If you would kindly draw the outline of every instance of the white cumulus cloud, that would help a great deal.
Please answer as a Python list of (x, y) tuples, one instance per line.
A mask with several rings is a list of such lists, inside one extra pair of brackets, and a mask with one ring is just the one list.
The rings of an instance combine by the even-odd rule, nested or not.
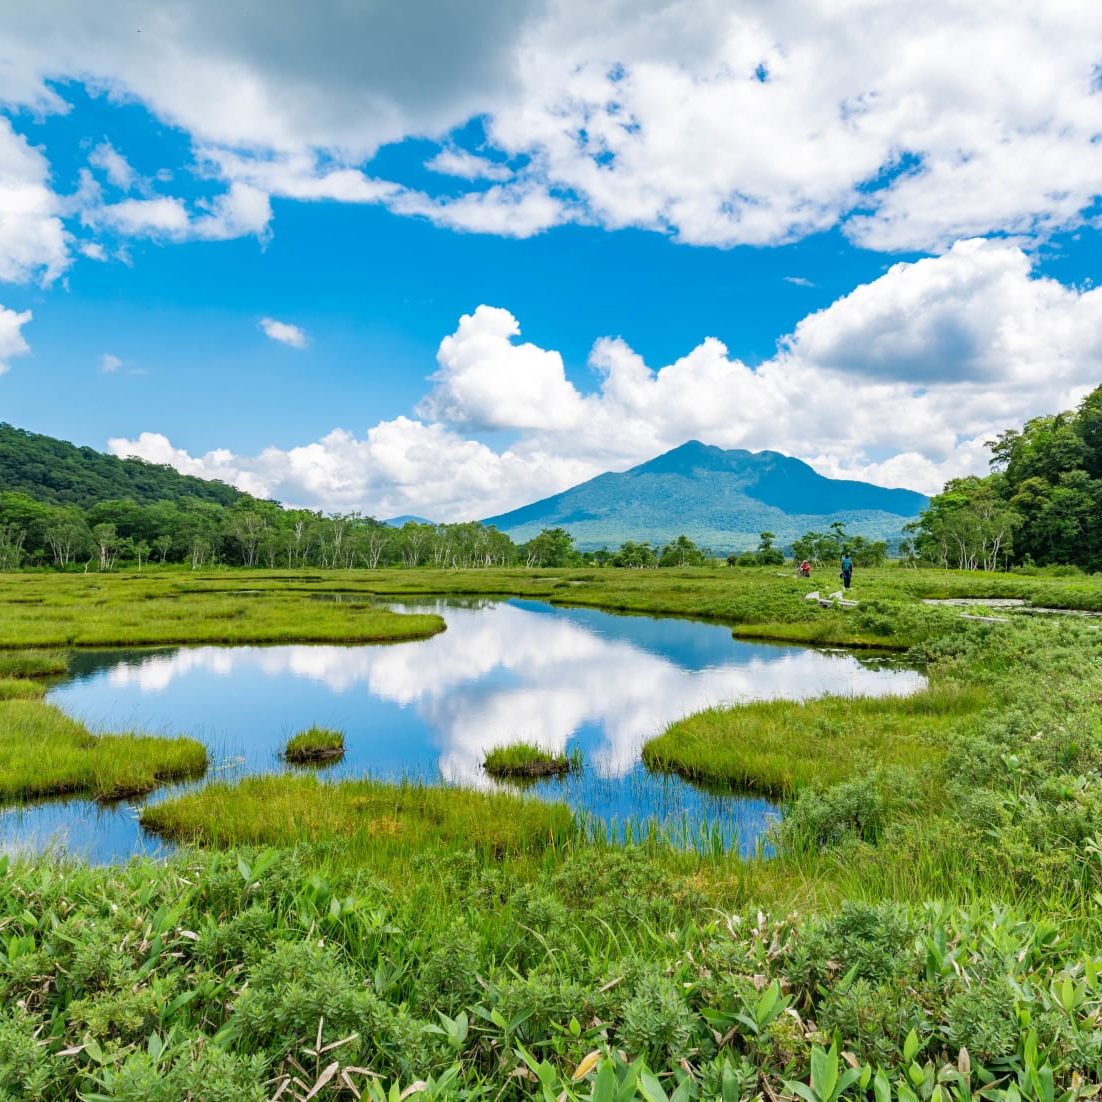
[[(179, 197), (144, 196), (158, 207), (92, 206), (92, 220), (120, 231), (172, 240), (267, 234), (272, 196), (384, 203), (391, 211), (470, 231), (523, 237), (565, 222), (651, 229), (697, 245), (773, 245), (839, 226), (858, 244), (879, 250), (940, 252), (959, 238), (997, 233), (1033, 240), (1090, 221), (1102, 178), (1101, 5), (1084, 0), (1029, 6), (1006, 0), (933, 0), (909, 7), (892, 0), (830, 5), (807, 0), (723, 4), (713, 0), (540, 0), (453, 5), (416, 0), (403, 4), (326, 4), (308, 9), (289, 0), (219, 5), (189, 0), (158, 11), (136, 0), (55, 0), (49, 5), (16, 5), (0, 28), (0, 103), (41, 113), (65, 110), (65, 80), (82, 82), (112, 103), (135, 102), (191, 139), (198, 171), (226, 189), (206, 209), (172, 210)], [(16, 174), (31, 208), (21, 225), (21, 248), (6, 248), (0, 223), (0, 270), (54, 276), (67, 264), (64, 237), (39, 161), (19, 137), (26, 164)], [(380, 147), (410, 138), (436, 142), (428, 167), (449, 177), (438, 194), (408, 180), (372, 177), (369, 162)], [(129, 163), (106, 141), (89, 159), (118, 188), (134, 183)], [(12, 156), (11, 123), (2, 122), (0, 165)]]
[(148, 199), (128, 199), (89, 210), (84, 213), (83, 219), (87, 225), (102, 225), (133, 236), (182, 240), (188, 233), (190, 221), (186, 204), (179, 198), (161, 197)]
[(304, 349), (308, 342), (308, 337), (303, 329), (292, 324), (279, 321), (269, 317), (265, 317), (258, 323), (261, 330), (271, 339), (297, 349)]
[(437, 385), (421, 404), (420, 412), (431, 419), (483, 429), (509, 428), (530, 429), (572, 428), (585, 416), (585, 402), (566, 379), (561, 355), (528, 343), (517, 345), (511, 340), (520, 334), (518, 321), (506, 310), (482, 305), (471, 315), (463, 315), (454, 334), (443, 339), (438, 352), (439, 371), (432, 377)]
[(127, 192), (135, 182), (135, 173), (126, 158), (115, 149), (110, 142), (104, 141), (94, 148), (88, 158), (89, 164), (102, 170), (110, 183)]
[(29, 145), (25, 139), (14, 131), (8, 119), (0, 117), (0, 280), (21, 283), (36, 279), (48, 284), (64, 272), (71, 263), (68, 246), (68, 237), (62, 222), (62, 205), (49, 186), (50, 166), (43, 154)]
[(22, 327), (33, 318), (30, 310), (18, 312), (0, 306), (0, 374), (7, 372), (10, 367), (8, 360), (12, 357), (28, 353), (30, 348), (22, 334)]

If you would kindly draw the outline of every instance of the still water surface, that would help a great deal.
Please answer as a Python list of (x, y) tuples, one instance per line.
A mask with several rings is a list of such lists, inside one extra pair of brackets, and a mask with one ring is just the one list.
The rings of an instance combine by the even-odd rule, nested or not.
[[(197, 737), (208, 746), (212, 765), (207, 779), (283, 769), (277, 753), (291, 735), (312, 724), (344, 730), (347, 756), (324, 771), (326, 776), (418, 777), (427, 781), (488, 788), (495, 784), (480, 767), (487, 749), (519, 738), (555, 750), (581, 749), (586, 765), (580, 774), (543, 781), (529, 790), (540, 797), (558, 799), (619, 831), (626, 821), (657, 823), (692, 836), (705, 827), (718, 830), (726, 843), (751, 851), (776, 810), (760, 798), (706, 792), (675, 777), (651, 775), (640, 763), (641, 744), (677, 718), (711, 705), (764, 698), (805, 698), (825, 693), (878, 695), (913, 692), (925, 682), (917, 672), (852, 654), (735, 641), (726, 627), (680, 620), (617, 616), (593, 610), (553, 608), (539, 602), (430, 600), (393, 606), (437, 611), (447, 622), (446, 632), (421, 642), (376, 646), (197, 647), (76, 653), (66, 682), (53, 689), (47, 698), (97, 731), (135, 730)], [(100, 863), (162, 848), (136, 824), (141, 802), (102, 807), (87, 801), (68, 799), (0, 813), (0, 849), (60, 847)], [(153, 801), (179, 789), (173, 786), (151, 795)]]

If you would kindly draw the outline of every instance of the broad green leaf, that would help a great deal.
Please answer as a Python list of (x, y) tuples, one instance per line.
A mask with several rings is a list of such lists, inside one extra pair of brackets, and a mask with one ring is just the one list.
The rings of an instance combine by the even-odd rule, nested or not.
[(891, 1086), (886, 1074), (882, 1069), (879, 1069), (873, 1079), (873, 1087), (875, 1102), (891, 1102), (892, 1095)]
[(592, 1102), (613, 1102), (616, 1082), (611, 1060), (604, 1060), (601, 1065), (596, 1076), (591, 1094)]
[(909, 1064), (913, 1061), (919, 1050), (920, 1044), (917, 1032), (912, 1028), (905, 1041), (903, 1053), (904, 1063)]
[(813, 1048), (811, 1056), (811, 1086), (820, 1099), (829, 1102), (834, 1098), (835, 1090), (838, 1079), (838, 1054), (836, 1041), (828, 1051), (817, 1045)]
[(658, 1080), (651, 1071), (645, 1069), (640, 1072), (639, 1079), (639, 1085), (640, 1091), (647, 1102), (669, 1102), (668, 1096)]
[(740, 1095), (737, 1078), (729, 1061), (725, 1059), (721, 1079), (722, 1102), (740, 1102)]

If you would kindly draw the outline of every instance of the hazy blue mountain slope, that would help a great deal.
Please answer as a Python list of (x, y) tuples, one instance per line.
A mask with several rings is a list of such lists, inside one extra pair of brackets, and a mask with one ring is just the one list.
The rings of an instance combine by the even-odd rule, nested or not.
[(843, 521), (851, 532), (891, 541), (898, 540), (902, 526), (920, 513), (929, 501), (924, 495), (906, 489), (889, 489), (858, 481), (826, 479), (803, 462), (777, 453), (722, 449), (692, 441), (628, 471), (604, 474), (562, 493), (487, 520), (521, 543), (545, 528), (561, 526), (573, 533), (579, 548), (615, 547), (626, 540), (664, 543), (682, 533), (719, 553), (755, 547), (760, 531), (773, 531), (782, 546), (810, 529), (824, 529), (833, 521)]

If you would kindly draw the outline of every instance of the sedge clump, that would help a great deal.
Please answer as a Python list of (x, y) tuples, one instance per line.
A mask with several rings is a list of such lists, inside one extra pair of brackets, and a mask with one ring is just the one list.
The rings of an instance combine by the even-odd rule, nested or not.
[(578, 755), (557, 754), (530, 743), (521, 742), (510, 745), (495, 747), (488, 752), (483, 763), (483, 768), (495, 778), (534, 778), (565, 774), (581, 765)]
[(344, 733), (336, 730), (313, 726), (289, 738), (282, 755), (287, 762), (297, 764), (307, 764), (331, 760), (341, 757), (345, 752)]

